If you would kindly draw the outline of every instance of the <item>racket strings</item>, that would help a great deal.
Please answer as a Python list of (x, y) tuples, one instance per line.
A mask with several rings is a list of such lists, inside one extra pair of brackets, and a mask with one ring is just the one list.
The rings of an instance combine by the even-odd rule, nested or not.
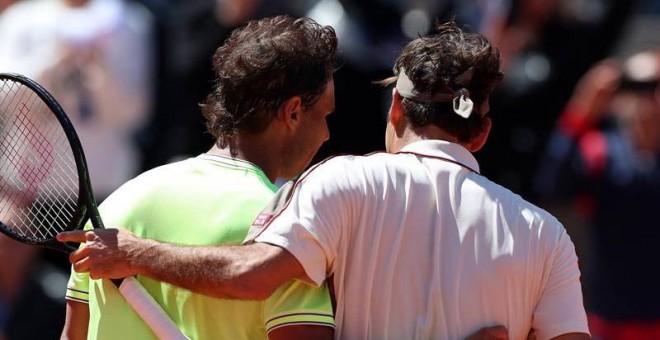
[(56, 116), (39, 96), (29, 88), (20, 83), (5, 79), (0, 82), (0, 221), (0, 225), (19, 237), (37, 242), (41, 242), (52, 239), (60, 231), (65, 230), (75, 216), (78, 199), (79, 184), (75, 159), (66, 135)]

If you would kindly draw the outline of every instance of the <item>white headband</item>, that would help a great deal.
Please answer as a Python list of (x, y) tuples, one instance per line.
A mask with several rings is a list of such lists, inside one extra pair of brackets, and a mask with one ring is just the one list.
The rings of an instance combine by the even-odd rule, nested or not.
[[(465, 119), (469, 118), (474, 108), (474, 102), (470, 99), (468, 90), (464, 88), (459, 89), (453, 93), (440, 92), (432, 95), (418, 92), (412, 82), (405, 73), (405, 69), (401, 69), (399, 73), (396, 85), (396, 88), (399, 94), (404, 98), (410, 99), (415, 101), (431, 103), (448, 102), (452, 101), (454, 112)], [(474, 69), (470, 68), (456, 78), (458, 82), (465, 84), (470, 82)]]

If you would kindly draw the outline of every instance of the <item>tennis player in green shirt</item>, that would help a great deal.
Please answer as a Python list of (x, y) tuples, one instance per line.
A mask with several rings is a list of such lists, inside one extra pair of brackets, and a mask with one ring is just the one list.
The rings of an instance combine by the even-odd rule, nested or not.
[[(214, 146), (205, 154), (148, 171), (125, 184), (103, 202), (99, 210), (106, 225), (120, 225), (142, 237), (189, 245), (241, 245), (251, 223), (278, 189), (273, 183), (277, 178), (292, 179), (306, 168), (319, 148), (329, 137), (326, 118), (334, 109), (334, 86), (332, 73), (337, 43), (334, 29), (316, 24), (313, 20), (278, 16), (250, 22), (234, 31), (212, 58), (218, 82), (202, 107), (209, 131), (217, 138)], [(144, 277), (137, 278), (188, 338), (195, 339), (258, 339), (333, 338), (334, 320), (327, 285), (317, 289), (297, 281), (288, 282), (263, 301), (247, 301), (216, 299)], [(73, 339), (148, 339), (156, 337), (125, 301), (114, 285), (106, 281), (91, 279), (87, 273), (72, 272), (67, 290), (67, 315), (62, 337)], [(205, 268), (210, 273), (218, 269), (210, 262)]]

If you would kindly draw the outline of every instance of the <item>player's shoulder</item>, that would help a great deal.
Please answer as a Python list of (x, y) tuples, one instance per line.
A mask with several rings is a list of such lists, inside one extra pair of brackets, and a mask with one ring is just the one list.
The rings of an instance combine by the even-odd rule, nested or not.
[(160, 177), (188, 171), (194, 166), (194, 162), (195, 158), (189, 158), (187, 159), (181, 160), (165, 164), (158, 166), (145, 171), (134, 178), (134, 180), (142, 181)]
[(191, 163), (191, 159), (187, 159), (158, 166), (145, 171), (124, 183), (112, 194), (115, 195), (121, 193), (131, 192), (134, 194), (143, 193), (147, 192), (156, 187), (160, 187), (165, 183), (171, 183), (173, 180), (182, 178), (182, 174), (190, 171), (192, 165)]
[(477, 174), (479, 183), (485, 188), (490, 198), (502, 207), (499, 211), (504, 211), (514, 216), (518, 219), (522, 219), (527, 225), (533, 225), (554, 230), (558, 232), (563, 230), (563, 226), (556, 217), (546, 210), (506, 187), (490, 180), (483, 176)]
[(321, 169), (319, 170), (327, 171), (331, 169), (336, 170), (350, 171), (356, 168), (363, 168), (376, 167), (385, 164), (386, 160), (394, 157), (397, 155), (382, 151), (374, 152), (364, 155), (344, 154), (331, 156), (321, 161), (309, 169), (314, 170)]
[(406, 154), (398, 154), (381, 151), (361, 155), (343, 154), (329, 157), (314, 165), (300, 177), (300, 182), (313, 182), (325, 185), (335, 184), (346, 189), (367, 186), (378, 186), (384, 182), (389, 182), (391, 177), (403, 173), (407, 173), (411, 171), (410, 163), (406, 161), (407, 158), (414, 157)]

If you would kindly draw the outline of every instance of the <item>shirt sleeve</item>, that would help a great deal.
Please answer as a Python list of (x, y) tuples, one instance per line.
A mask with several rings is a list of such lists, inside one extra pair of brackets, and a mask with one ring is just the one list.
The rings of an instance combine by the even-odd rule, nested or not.
[(310, 325), (331, 327), (334, 328), (335, 324), (332, 305), (328, 288), (325, 283), (318, 288), (312, 287), (298, 281), (294, 280), (281, 286), (265, 301), (264, 310), (264, 323), (268, 332), (281, 327), (300, 325)]
[(538, 339), (548, 339), (567, 333), (589, 333), (586, 315), (584, 308), (580, 280), (580, 272), (578, 267), (577, 258), (573, 245), (563, 227), (552, 258), (550, 271), (548, 279), (541, 293), (540, 299), (534, 313), (533, 326)]
[[(65, 299), (85, 303), (89, 303), (89, 287), (90, 281), (89, 274), (85, 272), (83, 273), (79, 273), (74, 270), (73, 266), (71, 266), (71, 273), (68, 281), (65, 295)], [(89, 230), (93, 229), (91, 222), (88, 221), (85, 225), (83, 229), (85, 230)], [(84, 247), (84, 244), (80, 244), (80, 248)]]
[(68, 281), (65, 296), (67, 300), (75, 301), (85, 303), (89, 303), (89, 284), (90, 282), (88, 273), (79, 273), (74, 270), (72, 265), (71, 270), (71, 274)]
[(343, 229), (348, 226), (351, 212), (351, 197), (348, 193), (350, 183), (347, 176), (346, 163), (336, 158), (325, 161), (303, 174), (293, 187), (291, 195), (283, 208), (271, 218), (256, 237), (254, 241), (277, 245), (289, 251), (301, 264), (310, 280), (318, 287), (332, 271), (333, 266), (339, 250), (339, 242), (344, 233)]

